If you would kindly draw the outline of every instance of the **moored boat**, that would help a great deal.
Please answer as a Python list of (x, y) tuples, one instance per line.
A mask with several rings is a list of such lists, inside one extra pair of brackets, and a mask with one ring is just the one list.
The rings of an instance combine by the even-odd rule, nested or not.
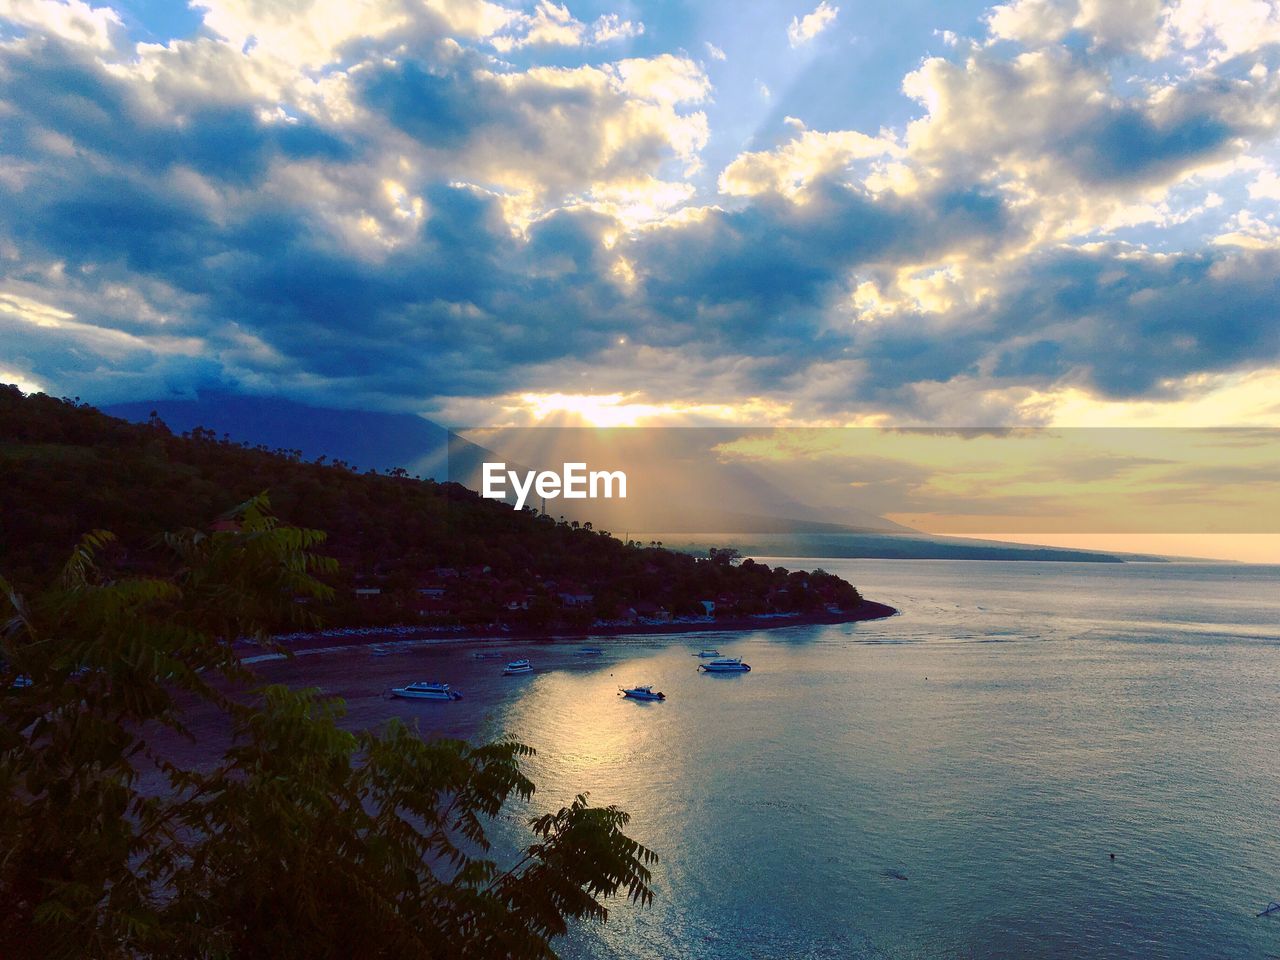
[(529, 659), (519, 659), (507, 663), (503, 671), (503, 675), (511, 675), (531, 673), (533, 669)]
[(665, 701), (665, 695), (661, 692), (655, 692), (651, 685), (638, 685), (631, 688), (619, 688), (621, 695), (626, 698), (647, 701)]
[(395, 696), (408, 699), (418, 699), (444, 701), (460, 700), (463, 694), (452, 689), (448, 683), (430, 682), (421, 681), (412, 683), (404, 687), (392, 688), (391, 693)]
[(698, 665), (698, 669), (710, 673), (736, 673), (749, 672), (752, 668), (747, 664), (743, 663), (740, 658), (734, 658), (720, 657)]
[(719, 658), (721, 655), (717, 649), (703, 649), (694, 654), (693, 655), (703, 659), (714, 658)]

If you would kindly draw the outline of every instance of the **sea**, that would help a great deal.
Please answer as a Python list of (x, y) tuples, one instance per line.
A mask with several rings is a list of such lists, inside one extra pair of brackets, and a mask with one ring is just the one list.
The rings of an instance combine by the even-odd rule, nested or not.
[[(610, 900), (608, 922), (580, 924), (554, 946), (566, 958), (1280, 958), (1280, 914), (1255, 916), (1280, 895), (1280, 567), (1225, 564), (1109, 564), (976, 561), (879, 561), (760, 558), (792, 569), (822, 567), (901, 611), (891, 619), (854, 624), (664, 637), (608, 638), (601, 658), (560, 653), (561, 667), (506, 682), (471, 722), (478, 737), (513, 736), (539, 750), (529, 767), (539, 791), (500, 821), (497, 850), (528, 842), (525, 817), (563, 805), (581, 792), (630, 812), (629, 834), (657, 852), (651, 906)], [(694, 653), (704, 646), (747, 661), (750, 674), (700, 675)], [(620, 699), (619, 684), (650, 683), (668, 696), (661, 704)]]

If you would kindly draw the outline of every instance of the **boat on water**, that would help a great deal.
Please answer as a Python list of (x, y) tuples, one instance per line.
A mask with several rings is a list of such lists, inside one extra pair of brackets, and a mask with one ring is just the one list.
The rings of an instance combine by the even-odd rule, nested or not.
[(529, 659), (519, 659), (507, 663), (503, 671), (503, 675), (513, 675), (531, 673), (533, 669)]
[(705, 659), (722, 657), (721, 656), (720, 652), (716, 649), (703, 649), (692, 655)]
[(587, 656), (593, 656), (602, 655), (604, 652), (603, 648), (599, 647), (583, 647), (578, 650), (580, 655)]
[(483, 660), (502, 659), (504, 655), (501, 651), (475, 651), (472, 655), (475, 660)]
[(720, 657), (698, 665), (698, 670), (710, 673), (742, 673), (749, 672), (752, 668), (746, 664), (739, 658)]
[(646, 701), (665, 701), (665, 695), (661, 692), (655, 692), (651, 685), (638, 685), (631, 688), (619, 688), (620, 694), (625, 698)]
[(395, 696), (408, 699), (417, 699), (443, 701), (459, 700), (463, 697), (461, 693), (452, 689), (448, 683), (430, 682), (414, 682), (404, 687), (392, 688), (391, 693)]

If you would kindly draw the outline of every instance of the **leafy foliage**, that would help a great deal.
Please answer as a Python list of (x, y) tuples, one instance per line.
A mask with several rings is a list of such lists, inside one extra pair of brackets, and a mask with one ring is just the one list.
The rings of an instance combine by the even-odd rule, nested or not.
[[(261, 496), (235, 510), (233, 528), (210, 533), (189, 529), (162, 537), (167, 563), (148, 576), (114, 577), (103, 560), (115, 539), (103, 531), (83, 537), (51, 585), (28, 598), (0, 579), (0, 919), (5, 957), (204, 958), (554, 956), (550, 941), (574, 918), (605, 920), (603, 900), (619, 892), (647, 903), (653, 853), (623, 834), (628, 815), (612, 807), (590, 807), (585, 797), (531, 823), (535, 837), (522, 860), (503, 873), (490, 858), (486, 825), (511, 797), (529, 799), (535, 789), (520, 767), (533, 750), (514, 741), (475, 746), (452, 740), (425, 741), (402, 723), (359, 733), (341, 728), (342, 702), (277, 686), (254, 690), (252, 673), (233, 656), (228, 638), (263, 634), (265, 625), (307, 615), (297, 597), (324, 599), (333, 562), (317, 554), (325, 535), (278, 524)], [(201, 700), (216, 705), (230, 724), (231, 745), (212, 767), (176, 764), (157, 746), (183, 728), (184, 710)], [(147, 773), (162, 786), (148, 790)]]

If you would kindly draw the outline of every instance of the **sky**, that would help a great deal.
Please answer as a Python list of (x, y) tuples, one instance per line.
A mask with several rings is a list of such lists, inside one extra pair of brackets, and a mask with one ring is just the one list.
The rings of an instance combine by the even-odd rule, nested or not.
[(418, 413), (450, 425), (637, 424), (1148, 426), (1280, 426), (1280, 4), (1271, 0), (1016, 0), (994, 6), (972, 3), (497, 2), (490, 0), (156, 0), (0, 0), (0, 381), (103, 404), (226, 391), (346, 408)]
[[(567, 462), (626, 469), (627, 500), (558, 501), (545, 509), (616, 531), (657, 531), (698, 535), (711, 544), (734, 533), (783, 532), (777, 520), (824, 523), (897, 534), (919, 531), (936, 536), (999, 540), (1106, 551), (1280, 563), (1280, 431), (1273, 428), (798, 428), (538, 428), (468, 430), (468, 438), (484, 446), (484, 460), (501, 460), (500, 477), (512, 466), (522, 479), (531, 466), (557, 471)], [(480, 490), (480, 462), (472, 455), (449, 461), (449, 477)]]

